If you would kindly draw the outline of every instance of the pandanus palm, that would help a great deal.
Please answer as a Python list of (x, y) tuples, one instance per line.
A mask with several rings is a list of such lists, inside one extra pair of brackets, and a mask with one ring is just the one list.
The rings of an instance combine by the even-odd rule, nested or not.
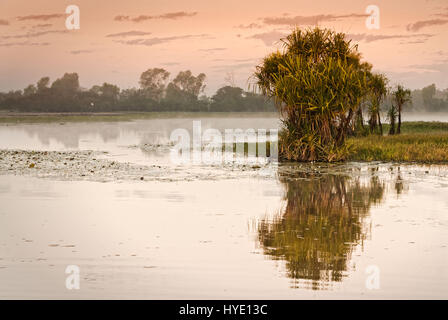
[(387, 94), (387, 84), (388, 80), (384, 75), (380, 74), (372, 74), (369, 80), (369, 93), (370, 109), (369, 107), (370, 119), (369, 121), (371, 133), (375, 131), (377, 126), (379, 126), (381, 136), (383, 133), (383, 129), (381, 119), (381, 104), (383, 100)]
[(404, 105), (412, 101), (411, 98), (411, 91), (408, 89), (404, 89), (403, 85), (398, 85), (395, 91), (392, 93), (394, 102), (396, 104), (398, 111), (398, 123), (397, 134), (401, 134), (401, 119), (402, 109)]
[(387, 114), (390, 122), (390, 126), (389, 135), (393, 135), (396, 134), (395, 126), (396, 122), (397, 114), (397, 109), (395, 105), (392, 105), (389, 110)]
[(345, 35), (325, 29), (316, 28), (305, 30), (296, 29), (283, 40), (283, 52), (278, 51), (266, 57), (256, 70), (254, 75), (257, 85), (263, 93), (274, 99), (282, 115), (285, 128), (280, 136), (279, 149), (280, 155), (288, 160), (307, 161), (333, 161), (342, 159), (345, 155), (346, 149), (344, 144), (350, 124), (362, 101), (368, 92), (371, 66), (370, 64), (360, 62), (360, 56), (356, 45), (352, 45), (350, 40), (346, 40)]

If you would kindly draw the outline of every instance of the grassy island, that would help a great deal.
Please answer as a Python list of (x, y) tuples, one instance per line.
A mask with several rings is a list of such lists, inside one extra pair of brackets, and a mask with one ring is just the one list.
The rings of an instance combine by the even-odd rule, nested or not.
[[(445, 123), (426, 123), (420, 122), (402, 123), (402, 114), (406, 106), (412, 102), (411, 91), (398, 84), (393, 87), (389, 86), (389, 81), (385, 75), (373, 72), (373, 65), (363, 60), (357, 46), (344, 34), (316, 27), (304, 30), (298, 28), (281, 41), (284, 48), (270, 54), (258, 65), (254, 74), (256, 85), (267, 97), (273, 99), (279, 111), (283, 125), (279, 137), (279, 156), (282, 160), (303, 162), (312, 161), (326, 162), (355, 161), (448, 162), (448, 129)], [(387, 114), (388, 124), (382, 118), (382, 114)]]

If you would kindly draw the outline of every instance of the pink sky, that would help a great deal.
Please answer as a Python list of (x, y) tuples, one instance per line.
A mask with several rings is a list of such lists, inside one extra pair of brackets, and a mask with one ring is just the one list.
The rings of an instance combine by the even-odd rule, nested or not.
[[(210, 94), (225, 83), (226, 74), (230, 72), (234, 74), (236, 84), (247, 89), (250, 75), (261, 58), (279, 46), (274, 42), (296, 25), (303, 27), (317, 23), (351, 35), (359, 44), (359, 48), (365, 59), (373, 64), (375, 69), (388, 75), (392, 83), (401, 83), (414, 89), (433, 83), (443, 89), (448, 87), (448, 0), (341, 0), (337, 1), (323, 0), (304, 1), (300, 0), (253, 1), (229, 0), (214, 1), (156, 0), (79, 0), (75, 1), (53, 0), (1, 0), (0, 8), (0, 90), (20, 89), (44, 76), (50, 76), (52, 81), (67, 72), (78, 72), (82, 86), (87, 88), (105, 82), (113, 83), (125, 88), (137, 86), (140, 73), (149, 68), (162, 67), (170, 71), (173, 78), (180, 70), (191, 69), (195, 74), (203, 72), (207, 75), (207, 93)], [(72, 3), (80, 8), (80, 30), (67, 30), (65, 26), (65, 8)], [(380, 10), (380, 30), (369, 30), (365, 24), (365, 10), (368, 5), (377, 5)]]

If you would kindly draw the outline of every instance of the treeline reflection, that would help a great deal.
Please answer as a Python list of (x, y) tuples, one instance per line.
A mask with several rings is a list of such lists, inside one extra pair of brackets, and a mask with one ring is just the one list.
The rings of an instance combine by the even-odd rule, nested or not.
[[(355, 247), (363, 244), (370, 232), (370, 227), (365, 221), (369, 214), (370, 208), (382, 201), (386, 188), (385, 184), (375, 173), (375, 169), (371, 169), (370, 176), (365, 178), (345, 176), (337, 174), (329, 174), (321, 175), (305, 173), (298, 173), (294, 178), (281, 176), (280, 180), (285, 187), (285, 198), (286, 204), (283, 210), (272, 218), (267, 218), (259, 222), (257, 230), (258, 239), (264, 253), (273, 259), (286, 261), (287, 276), (293, 280), (293, 286), (303, 288), (310, 288), (315, 290), (328, 288), (332, 282), (339, 282), (348, 274), (350, 261)], [(398, 186), (397, 194), (403, 190)], [(402, 183), (401, 176), (396, 184)]]

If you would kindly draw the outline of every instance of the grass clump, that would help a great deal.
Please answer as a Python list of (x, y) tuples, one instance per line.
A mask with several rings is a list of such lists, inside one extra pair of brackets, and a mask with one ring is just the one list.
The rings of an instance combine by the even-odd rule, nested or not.
[(413, 122), (403, 122), (401, 128), (401, 132), (405, 134), (412, 133), (417, 133), (440, 132), (448, 132), (448, 123), (446, 122), (432, 122), (417, 121)]
[[(409, 126), (407, 130), (414, 130), (414, 133), (409, 133), (401, 135), (387, 136), (369, 136), (349, 139), (348, 142), (350, 152), (347, 160), (356, 161), (418, 162), (419, 163), (448, 163), (448, 132), (440, 132), (418, 133), (422, 128)], [(406, 125), (403, 125), (402, 130), (406, 128)], [(436, 125), (433, 129), (439, 129)]]

